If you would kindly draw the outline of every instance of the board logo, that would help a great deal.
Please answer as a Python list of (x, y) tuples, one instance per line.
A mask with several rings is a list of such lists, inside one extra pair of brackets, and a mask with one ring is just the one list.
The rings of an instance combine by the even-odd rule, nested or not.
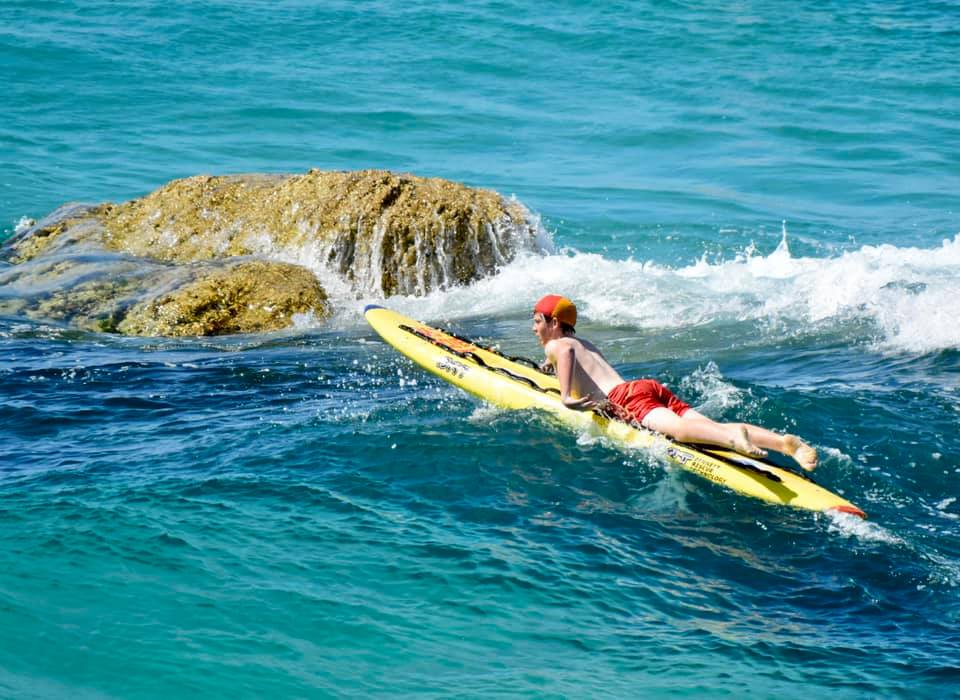
[(716, 466), (708, 462), (705, 462), (694, 455), (679, 450), (673, 447), (668, 447), (666, 451), (668, 456), (680, 464), (687, 469), (717, 483), (726, 484), (726, 479), (717, 473)]
[(444, 357), (436, 362), (436, 367), (440, 370), (448, 373), (457, 378), (463, 378), (469, 370), (467, 366), (448, 357)]

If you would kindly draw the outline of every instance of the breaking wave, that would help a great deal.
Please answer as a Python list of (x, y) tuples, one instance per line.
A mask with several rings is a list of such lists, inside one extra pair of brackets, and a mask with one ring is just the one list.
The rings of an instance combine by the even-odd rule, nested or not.
[[(596, 254), (567, 249), (548, 255), (524, 254), (494, 276), (466, 287), (438, 291), (424, 297), (392, 297), (389, 304), (397, 310), (423, 319), (446, 319), (476, 316), (527, 315), (534, 300), (548, 291), (566, 294), (577, 302), (583, 322), (608, 326), (647, 329), (674, 329), (749, 322), (768, 335), (789, 336), (841, 333), (883, 352), (927, 353), (960, 348), (960, 325), (951, 320), (953, 299), (960, 295), (960, 234), (933, 248), (898, 247), (892, 245), (866, 246), (827, 258), (792, 256), (786, 232), (776, 249), (765, 255), (751, 246), (727, 260), (712, 262), (704, 257), (680, 268), (631, 259), (613, 260)], [(370, 298), (341, 306), (341, 319), (356, 318)]]

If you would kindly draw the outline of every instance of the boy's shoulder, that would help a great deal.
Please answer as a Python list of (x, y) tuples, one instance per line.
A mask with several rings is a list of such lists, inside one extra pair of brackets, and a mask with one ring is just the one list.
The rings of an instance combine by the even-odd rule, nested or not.
[(572, 347), (575, 351), (585, 346), (578, 338), (571, 336), (564, 336), (562, 337), (552, 339), (545, 344), (545, 348), (548, 353), (565, 347)]

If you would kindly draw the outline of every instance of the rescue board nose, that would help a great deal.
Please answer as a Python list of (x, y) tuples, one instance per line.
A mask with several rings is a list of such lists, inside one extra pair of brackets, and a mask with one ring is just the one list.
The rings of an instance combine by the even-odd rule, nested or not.
[(858, 516), (864, 519), (867, 519), (867, 514), (857, 507), (850, 505), (838, 505), (828, 509), (828, 510), (846, 513)]

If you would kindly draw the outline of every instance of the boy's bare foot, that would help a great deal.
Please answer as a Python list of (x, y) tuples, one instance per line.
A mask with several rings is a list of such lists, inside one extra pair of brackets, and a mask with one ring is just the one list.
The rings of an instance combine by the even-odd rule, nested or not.
[(765, 457), (767, 452), (753, 444), (750, 439), (748, 431), (746, 427), (740, 427), (735, 437), (731, 442), (731, 447), (736, 451), (747, 456), (758, 457)]
[(784, 435), (784, 442), (785, 448), (784, 453), (793, 458), (804, 470), (809, 471), (814, 470), (818, 462), (818, 456), (816, 450), (796, 436), (792, 435)]

